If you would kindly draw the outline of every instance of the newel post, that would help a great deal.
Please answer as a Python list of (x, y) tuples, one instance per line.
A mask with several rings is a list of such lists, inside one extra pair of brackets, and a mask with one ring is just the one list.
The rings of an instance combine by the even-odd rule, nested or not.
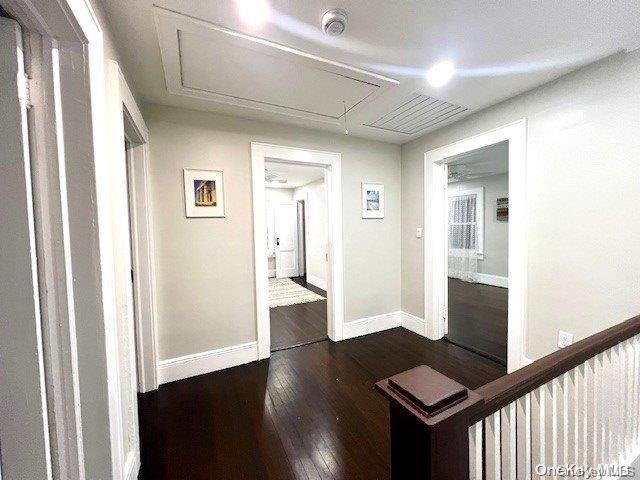
[(376, 383), (376, 388), (390, 401), (391, 465), (392, 480), (422, 480), (469, 479), (469, 440), (468, 431), (473, 411), (483, 401), (479, 395), (427, 366), (420, 366)]

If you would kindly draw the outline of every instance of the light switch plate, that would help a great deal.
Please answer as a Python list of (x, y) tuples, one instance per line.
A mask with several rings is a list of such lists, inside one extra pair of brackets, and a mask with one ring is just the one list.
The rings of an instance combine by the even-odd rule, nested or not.
[(416, 238), (422, 238), (423, 234), (423, 229), (421, 228), (417, 228), (416, 231)]
[(558, 348), (564, 348), (572, 344), (574, 339), (574, 335), (571, 333), (560, 330), (558, 333)]

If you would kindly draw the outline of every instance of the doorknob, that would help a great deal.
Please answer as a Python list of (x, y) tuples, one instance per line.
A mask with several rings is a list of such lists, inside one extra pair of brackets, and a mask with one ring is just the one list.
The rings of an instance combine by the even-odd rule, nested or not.
[(277, 237), (276, 240), (276, 245), (279, 246), (279, 237)]

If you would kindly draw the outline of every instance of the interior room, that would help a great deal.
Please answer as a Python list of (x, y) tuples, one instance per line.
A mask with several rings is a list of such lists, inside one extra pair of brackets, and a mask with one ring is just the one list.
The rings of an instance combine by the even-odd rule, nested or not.
[(508, 293), (508, 222), (509, 218), (508, 205), (509, 192), (508, 171), (508, 142), (503, 142), (447, 159), (448, 177), (447, 193), (448, 201), (448, 329), (445, 337), (448, 341), (480, 354), (507, 367)]
[(0, 477), (4, 479), (94, 480), (329, 479), (337, 480), (514, 479), (555, 476), (558, 464), (640, 466), (640, 187), (640, 3), (632, 0), (539, 2), (435, 2), (287, 0), (0, 0), (0, 133), (3, 139), (0, 167), (0, 273), (0, 291)]
[(307, 165), (294, 165), (273, 161), (265, 163), (266, 216), (268, 243), (269, 307), (270, 322), (271, 352), (327, 339), (327, 275), (328, 215), (325, 186), (325, 168)]

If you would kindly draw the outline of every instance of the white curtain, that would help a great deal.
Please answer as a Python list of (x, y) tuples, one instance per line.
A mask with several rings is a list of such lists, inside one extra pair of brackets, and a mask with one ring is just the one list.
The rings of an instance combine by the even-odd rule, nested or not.
[(455, 278), (474, 283), (478, 281), (477, 238), (477, 195), (449, 196), (449, 254), (448, 261), (449, 277)]

